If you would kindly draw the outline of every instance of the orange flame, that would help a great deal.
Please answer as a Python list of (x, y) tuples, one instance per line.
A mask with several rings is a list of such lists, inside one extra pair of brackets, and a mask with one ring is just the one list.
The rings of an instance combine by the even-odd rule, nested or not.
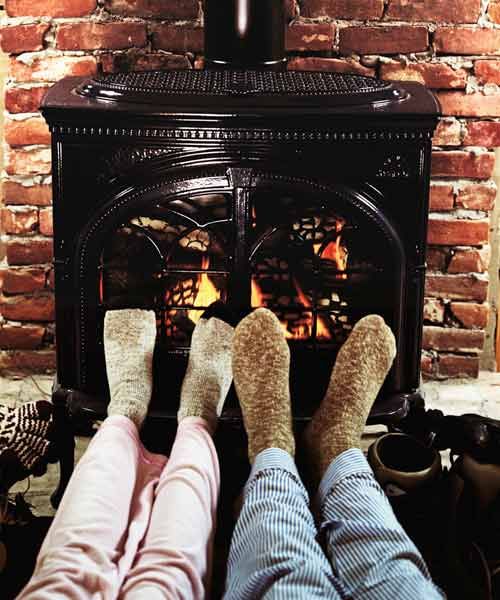
[[(291, 332), (288, 328), (288, 322), (285, 320), (279, 320), (285, 332), (286, 339), (305, 339), (311, 337), (312, 325), (312, 320), (306, 323), (301, 324)], [(251, 285), (251, 307), (259, 307), (265, 305), (264, 297), (256, 281), (252, 278)], [(317, 325), (316, 334), (318, 339), (331, 339), (331, 335), (329, 330), (320, 317), (317, 320)], [(312, 304), (302, 290), (298, 282), (294, 279), (294, 283), (299, 301), (305, 308), (311, 308)]]
[[(317, 319), (316, 331), (316, 335), (318, 339), (330, 339), (331, 335), (329, 329), (324, 323), (321, 317), (319, 315)], [(310, 308), (312, 304), (302, 290), (298, 282), (294, 279), (293, 281), (295, 286), (300, 303), (305, 307)]]
[[(196, 307), (208, 307), (213, 302), (220, 299), (221, 295), (210, 279), (207, 273), (202, 273), (199, 275), (198, 292), (194, 300), (193, 309), (187, 311), (187, 316), (192, 322), (197, 323), (201, 317), (202, 313), (202, 310), (195, 310)], [(210, 264), (209, 257), (202, 256), (201, 270), (208, 270)]]

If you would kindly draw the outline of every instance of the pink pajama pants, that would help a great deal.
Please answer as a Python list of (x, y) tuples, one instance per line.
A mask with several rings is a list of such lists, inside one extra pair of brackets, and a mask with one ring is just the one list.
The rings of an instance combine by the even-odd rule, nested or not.
[(33, 576), (18, 598), (34, 600), (104, 600), (118, 598), (126, 600), (150, 600), (205, 597), (210, 580), (213, 538), (220, 481), (218, 459), (206, 421), (196, 417), (185, 418), (179, 425), (170, 459), (148, 452), (141, 444), (136, 426), (127, 417), (113, 416), (106, 419), (78, 464), (39, 554)]

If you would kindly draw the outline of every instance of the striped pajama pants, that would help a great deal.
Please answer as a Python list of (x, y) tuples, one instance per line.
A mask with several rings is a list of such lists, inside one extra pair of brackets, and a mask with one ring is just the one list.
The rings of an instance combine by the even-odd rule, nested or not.
[(397, 520), (384, 493), (374, 478), (372, 471), (360, 450), (352, 449), (343, 453), (332, 462), (321, 482), (316, 500), (317, 524), (311, 513), (308, 495), (301, 481), (292, 457), (280, 449), (270, 448), (257, 456), (244, 491), (244, 503), (233, 536), (229, 558), (225, 600), (254, 600), (260, 598), (307, 599), (314, 598), (394, 600), (398, 598), (431, 600), (445, 597), (432, 582), (424, 560)]

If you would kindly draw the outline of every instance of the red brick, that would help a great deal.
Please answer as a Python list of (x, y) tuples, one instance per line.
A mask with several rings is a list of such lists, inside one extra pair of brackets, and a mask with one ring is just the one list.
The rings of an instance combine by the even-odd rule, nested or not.
[(391, 80), (412, 81), (416, 81), (434, 89), (465, 89), (467, 80), (467, 72), (461, 68), (454, 69), (448, 65), (441, 63), (432, 63), (428, 62), (403, 64), (398, 61), (394, 61), (381, 64), (380, 75), (382, 79)]
[(496, 0), (491, 0), (490, 4), (488, 8), (488, 15), (492, 21), (496, 23), (500, 23), (500, 2)]
[(455, 119), (440, 119), (433, 137), (433, 144), (436, 146), (458, 146), (462, 144), (462, 127), (459, 121)]
[(440, 354), (437, 366), (437, 371), (440, 376), (445, 377), (466, 377), (477, 378), (479, 373), (479, 357), (448, 354)]
[(55, 287), (55, 278), (54, 269), (51, 269), (49, 272), (47, 280), (47, 286), (48, 288), (53, 290)]
[[(483, 146), (490, 148), (500, 146), (500, 122), (494, 121), (467, 121), (466, 135), (464, 141), (464, 145)], [(500, 103), (500, 95), (498, 100)]]
[(462, 300), (474, 300), (482, 303), (486, 300), (488, 288), (488, 281), (473, 274), (467, 275), (446, 275), (434, 273), (429, 273), (426, 278), (426, 296)]
[(96, 74), (97, 70), (96, 58), (91, 56), (48, 56), (50, 57), (37, 58), (29, 65), (13, 58), (10, 61), (10, 76), (18, 82), (55, 82), (67, 76), (91, 76)]
[(450, 306), (452, 314), (459, 320), (463, 327), (473, 329), (477, 328), (482, 329), (486, 328), (489, 314), (489, 304), (482, 304), (459, 302), (451, 302)]
[(419, 1), (397, 0), (390, 0), (386, 14), (386, 18), (390, 20), (407, 21), (427, 21), (435, 23), (477, 23), (479, 17), (481, 13), (481, 0), (429, 0)]
[(452, 258), (447, 270), (450, 273), (469, 273), (473, 272), (482, 273), (488, 271), (490, 256), (489, 245), (484, 249), (476, 249), (456, 250), (452, 251)]
[(162, 23), (155, 26), (152, 31), (152, 40), (153, 48), (158, 49), (162, 49), (174, 52), (202, 52), (204, 48), (204, 33), (202, 28), (190, 26), (177, 26), (166, 23)]
[(5, 106), (8, 111), (12, 113), (28, 113), (38, 111), (40, 104), (49, 88), (45, 86), (37, 86), (39, 87), (25, 88), (20, 87), (12, 88), (8, 88), (5, 93)]
[(51, 170), (51, 153), (50, 148), (39, 148), (30, 150), (17, 150), (11, 149), (8, 154), (6, 167), (6, 172), (10, 175), (29, 175), (50, 174)]
[(0, 328), (0, 348), (5, 349), (35, 349), (41, 346), (45, 330), (44, 326), (36, 325), (15, 326), (6, 324)]
[(434, 40), (436, 52), (439, 54), (474, 55), (491, 55), (500, 54), (500, 30), (496, 29), (455, 27), (438, 27), (435, 33)]
[(432, 377), (434, 374), (434, 363), (432, 355), (424, 351), (421, 356), (421, 370), (423, 375)]
[(297, 22), (287, 28), (286, 39), (286, 46), (288, 51), (330, 51), (333, 49), (335, 33), (335, 27), (329, 23), (309, 23)]
[(422, 344), (424, 349), (431, 350), (458, 352), (477, 352), (481, 351), (484, 345), (485, 334), (484, 331), (479, 331), (463, 329), (437, 327), (435, 326), (424, 326), (423, 331), (423, 340)]
[(146, 43), (146, 29), (143, 24), (134, 22), (122, 22), (100, 23), (89, 22), (87, 23), (73, 23), (60, 25), (57, 30), (56, 39), (56, 47), (62, 50), (83, 50), (106, 49), (115, 49), (137, 47), (143, 47)]
[(458, 207), (473, 210), (481, 210), (488, 211), (493, 210), (497, 191), (495, 186), (483, 184), (470, 184), (460, 189), (458, 193), (456, 202)]
[(429, 271), (443, 271), (446, 269), (446, 265), (448, 258), (448, 252), (440, 248), (427, 248), (427, 252), (426, 257), (427, 267)]
[(373, 76), (376, 70), (365, 67), (358, 62), (351, 59), (336, 59), (316, 57), (295, 57), (288, 60), (288, 70), (320, 71), (325, 71), (347, 73), (354, 73), (369, 76)]
[(29, 293), (43, 289), (45, 287), (46, 279), (46, 268), (12, 268), (6, 269), (4, 274), (3, 291), (9, 294)]
[(362, 26), (358, 27), (354, 26), (340, 29), (340, 54), (346, 54), (356, 53), (363, 54), (394, 54), (425, 51), (428, 47), (428, 31), (426, 27), (416, 26), (403, 25), (399, 26), (384, 26), (378, 27)]
[(80, 17), (91, 14), (96, 9), (97, 0), (5, 0), (5, 6), (8, 16), (41, 16), (64, 17)]
[(1, 311), (4, 318), (17, 321), (53, 321), (55, 317), (55, 311), (54, 294), (49, 295), (29, 296), (15, 295), (17, 296), (4, 296), (1, 302)]
[(454, 205), (454, 193), (453, 186), (451, 185), (432, 184), (430, 190), (430, 211), (448, 211), (453, 209)]
[(56, 360), (55, 351), (51, 350), (36, 351), (32, 350), (24, 350), (20, 351), (8, 351), (0, 352), (0, 373), (6, 375), (19, 375), (39, 373), (53, 373), (56, 366)]
[(30, 52), (42, 50), (44, 45), (44, 37), (50, 26), (50, 24), (42, 23), (19, 25), (7, 27), (2, 27), (0, 33), (2, 50), (6, 53), (18, 54), (24, 52)]
[(1, 211), (1, 221), (3, 232), (9, 234), (21, 235), (26, 234), (31, 234), (36, 231), (38, 224), (38, 212), (36, 209), (26, 208), (3, 208)]
[(474, 73), (476, 77), (480, 83), (489, 83), (500, 84), (500, 60), (494, 59), (487, 60), (476, 60), (474, 64)]
[(46, 239), (14, 240), (12, 239), (7, 241), (7, 258), (9, 265), (31, 265), (51, 262), (53, 258), (53, 245), (52, 240)]
[(106, 54), (101, 56), (101, 62), (103, 70), (105, 73), (115, 72), (142, 71), (160, 69), (189, 69), (191, 66), (187, 57), (174, 54), (148, 54), (132, 52), (127, 53), (113, 54)]
[(180, 19), (192, 20), (197, 19), (199, 11), (199, 5), (198, 0), (118, 0), (105, 0), (104, 5), (107, 10), (113, 13), (128, 16), (159, 17), (159, 18)]
[(430, 218), (429, 222), (427, 239), (429, 244), (440, 245), (481, 245), (487, 243), (489, 238), (489, 221), (485, 219), (481, 220), (453, 219), (436, 219)]
[(379, 19), (382, 17), (384, 6), (384, 0), (358, 0), (354, 2), (351, 0), (305, 0), (302, 4), (302, 12), (305, 17), (329, 17), (333, 19), (360, 20), (370, 20)]
[(438, 96), (441, 106), (443, 115), (467, 116), (471, 117), (484, 116), (500, 116), (500, 94), (485, 95), (479, 92), (468, 94), (461, 92), (438, 92)]
[(40, 210), (39, 215), (39, 222), (40, 234), (48, 236), (53, 236), (53, 217), (52, 208), (46, 208)]
[(482, 179), (486, 179), (491, 177), (493, 173), (495, 161), (494, 153), (477, 153), (462, 151), (438, 152), (432, 153), (432, 175), (444, 177), (465, 177)]
[(441, 300), (434, 298), (425, 298), (424, 303), (423, 317), (425, 321), (429, 321), (435, 323), (442, 323), (444, 319), (444, 315), (445, 309), (444, 304)]
[(12, 181), (4, 181), (2, 187), (2, 198), (5, 205), (24, 205), (47, 206), (51, 205), (52, 201), (52, 185), (39, 185), (25, 186), (19, 183)]
[(14, 146), (40, 144), (47, 145), (51, 143), (51, 138), (48, 126), (45, 120), (41, 117), (34, 117), (26, 119), (20, 120), (7, 119), (5, 122), (5, 140), (9, 145)]

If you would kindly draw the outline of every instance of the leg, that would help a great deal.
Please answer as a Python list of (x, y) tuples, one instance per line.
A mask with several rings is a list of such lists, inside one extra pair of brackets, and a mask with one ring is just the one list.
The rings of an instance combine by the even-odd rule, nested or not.
[(210, 581), (213, 538), (215, 529), (216, 511), (220, 483), (218, 459), (207, 422), (198, 417), (187, 417), (181, 421), (168, 463), (162, 474), (157, 488), (150, 522), (147, 533), (119, 596), (128, 600), (186, 598), (204, 598)]
[(320, 509), (320, 528), (325, 537), (327, 554), (334, 570), (346, 586), (350, 596), (378, 600), (385, 598), (415, 598), (436, 599), (445, 597), (432, 582), (423, 558), (397, 520), (383, 491), (377, 483), (365, 458), (359, 449), (350, 449), (339, 455), (331, 464), (321, 482), (318, 497)]
[(179, 426), (169, 461), (160, 478), (148, 530), (135, 562), (121, 590), (121, 597), (128, 600), (186, 598), (204, 598), (210, 585), (213, 540), (220, 480), (218, 459), (211, 436), (217, 425), (217, 421), (232, 380), (231, 351), (233, 328), (216, 317), (208, 320), (200, 319), (193, 332), (189, 362), (181, 393), (181, 401), (178, 414)]
[(317, 531), (309, 507), (308, 495), (300, 480), (293, 459), (295, 444), (291, 424), (291, 412), (289, 390), (289, 351), (279, 321), (269, 310), (259, 309), (244, 319), (237, 327), (233, 347), (233, 374), (248, 437), (249, 458), (253, 465), (251, 475), (244, 491), (244, 504), (233, 536), (229, 560), (226, 598), (312, 598), (317, 597), (344, 598), (342, 587), (335, 578), (316, 538)]
[(232, 539), (228, 565), (226, 599), (282, 598), (287, 600), (307, 598), (320, 598), (343, 599), (348, 597), (341, 583), (334, 575), (321, 547), (316, 540), (317, 530), (309, 506), (309, 497), (300, 479), (291, 455), (279, 448), (270, 448), (257, 455), (244, 491), (244, 503)]
[[(92, 441), (75, 470), (50, 529), (40, 551), (33, 576), (19, 597), (44, 600), (92, 598), (98, 593), (102, 599), (115, 598), (121, 580), (145, 531), (149, 515), (148, 507), (152, 502), (154, 483), (162, 469), (165, 460), (151, 458), (142, 448), (135, 424), (124, 416), (112, 416), (106, 420)], [(126, 536), (129, 519), (133, 519), (138, 526)]]
[[(165, 458), (155, 457), (145, 451), (139, 441), (138, 429), (146, 414), (152, 387), (151, 365), (156, 331), (154, 312), (125, 310), (108, 313), (105, 319), (104, 339), (111, 400), (107, 411), (111, 415), (104, 423), (75, 470), (56, 516), (41, 549), (33, 577), (20, 597), (47, 599), (68, 598), (114, 598), (144, 534), (150, 514), (154, 484), (165, 462)], [(134, 525), (126, 535), (130, 520)]]
[(350, 596), (378, 599), (385, 598), (434, 598), (442, 596), (432, 583), (423, 559), (396, 519), (389, 504), (359, 449), (362, 433), (369, 411), (390, 368), (396, 352), (394, 335), (379, 316), (371, 315), (359, 321), (338, 354), (326, 395), (305, 432), (305, 442), (314, 475), (321, 480), (319, 487), (320, 530), (326, 537), (326, 550), (334, 571), (343, 582)]

